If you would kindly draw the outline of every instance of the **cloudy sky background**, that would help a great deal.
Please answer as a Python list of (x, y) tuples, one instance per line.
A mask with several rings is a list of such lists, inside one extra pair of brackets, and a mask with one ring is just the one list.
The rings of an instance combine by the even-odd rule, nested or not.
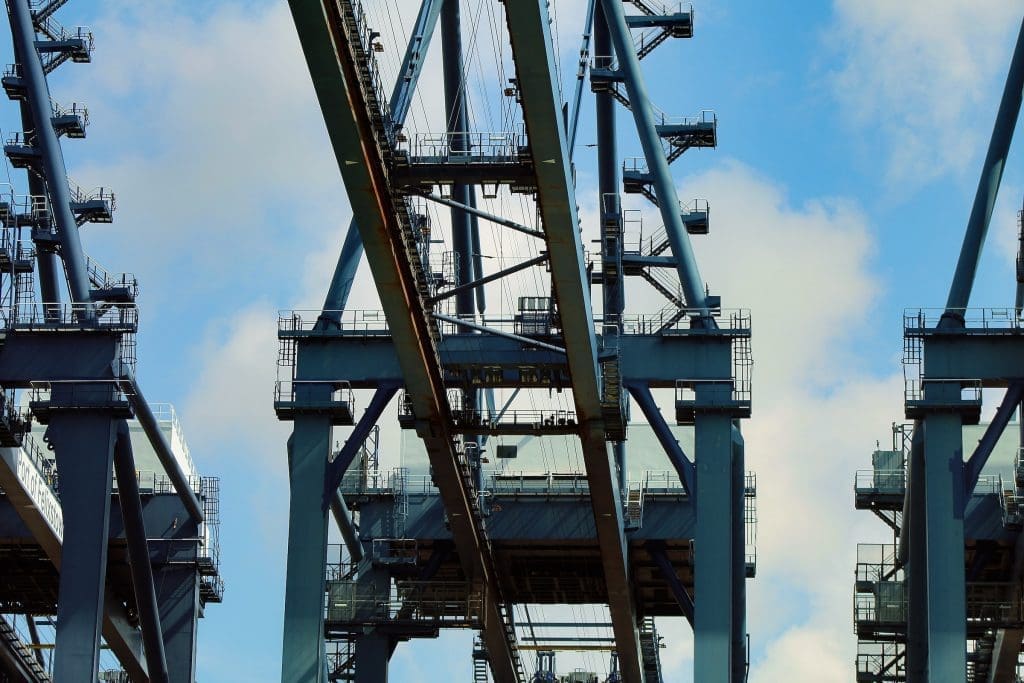
[[(719, 149), (690, 152), (672, 167), (683, 198), (707, 197), (712, 206), (712, 235), (695, 240), (702, 273), (727, 306), (752, 309), (755, 332), (755, 411), (745, 430), (749, 468), (759, 472), (759, 577), (748, 586), (753, 681), (849, 681), (855, 652), (850, 608), (856, 542), (887, 539), (881, 523), (853, 509), (852, 478), (902, 413), (901, 312), (905, 306), (941, 306), (945, 298), (1024, 3), (1014, 0), (845, 0), (765, 6), (753, 1), (708, 0), (696, 4), (696, 38), (669, 42), (643, 63), (653, 101), (663, 110), (681, 115), (714, 108), (719, 116)], [(149, 397), (177, 404), (202, 473), (221, 476), (225, 605), (212, 607), (200, 627), (200, 681), (273, 681), (279, 676), (287, 497), (284, 443), (288, 429), (274, 419), (271, 403), (276, 353), (276, 310), (320, 305), (350, 212), (285, 2), (237, 0), (211, 4), (75, 0), (57, 15), (63, 23), (90, 25), (98, 42), (93, 65), (64, 65), (50, 80), (55, 101), (88, 103), (92, 122), (87, 141), (64, 144), (70, 173), (81, 185), (114, 187), (120, 205), (114, 225), (83, 227), (85, 250), (113, 271), (133, 271), (141, 281), (140, 375)], [(1013, 302), (1016, 217), (1024, 182), (1019, 153), (1012, 154), (972, 304), (1006, 306)], [(470, 656), (466, 634), (399, 648), (392, 666), (393, 680), (469, 680)], [(583, 219), (595, 216), (592, 107), (585, 105), (576, 154)], [(663, 656), (669, 680), (691, 681), (692, 638), (683, 622), (662, 625), (669, 637)], [(559, 48), (568, 87), (584, 2), (557, 0)], [(427, 125), (440, 105), (437, 69), (430, 66), (422, 114)], [(352, 307), (377, 308), (364, 266)], [(21, 128), (9, 103), (0, 116), (4, 134)], [(423, 656), (437, 663), (434, 679), (421, 679)], [(662, 305), (647, 292), (634, 309), (654, 310)], [(411, 24), (414, 3), (402, 0), (405, 25)], [(472, 0), (464, 4), (471, 16), (484, 1)], [(392, 60), (402, 47), (387, 44)]]

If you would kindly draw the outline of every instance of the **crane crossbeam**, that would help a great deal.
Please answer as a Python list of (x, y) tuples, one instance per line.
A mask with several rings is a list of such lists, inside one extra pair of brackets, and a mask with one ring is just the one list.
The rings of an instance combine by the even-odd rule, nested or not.
[(375, 84), (367, 82), (368, 58), (363, 52), (356, 24), (357, 8), (350, 2), (290, 0), (292, 13), (366, 252), (367, 259), (376, 282), (418, 426), (447, 515), (464, 573), (485, 587), (483, 623), (485, 641), (496, 680), (505, 683), (522, 680), (514, 634), (506, 629), (491, 551), (481, 523), (475, 491), (451, 425), (437, 343), (437, 327), (428, 314), (426, 280), (409, 224), (407, 204), (390, 185), (385, 155), (390, 152), (382, 113), (371, 95)]
[(550, 265), (571, 375), (585, 463), (619, 661), (626, 681), (644, 681), (623, 525), (622, 510), (614, 462), (610, 455), (601, 406), (602, 389), (597, 360), (598, 355), (589, 290), (589, 279), (585, 270), (574, 188), (557, 82), (547, 3), (537, 0), (506, 2), (505, 7), (519, 91), (537, 180), (538, 202), (548, 248)]

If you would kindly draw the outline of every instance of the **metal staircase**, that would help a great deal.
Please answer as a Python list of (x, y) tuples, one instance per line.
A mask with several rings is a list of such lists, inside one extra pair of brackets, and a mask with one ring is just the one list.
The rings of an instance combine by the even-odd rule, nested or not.
[(7, 619), (0, 615), (0, 639), (3, 643), (3, 647), (16, 658), (16, 666), (30, 678), (25, 679), (25, 683), (48, 683), (51, 679), (28, 645), (21, 639), (15, 629)]
[(640, 623), (639, 638), (645, 679), (647, 683), (663, 683), (660, 660), (661, 639), (658, 634), (655, 625), (654, 617), (644, 617)]

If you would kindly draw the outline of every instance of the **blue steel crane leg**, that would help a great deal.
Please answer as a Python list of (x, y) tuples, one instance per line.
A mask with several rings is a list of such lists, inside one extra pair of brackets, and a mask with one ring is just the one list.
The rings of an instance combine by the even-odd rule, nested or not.
[(733, 681), (740, 682), (745, 680), (748, 653), (746, 651), (746, 528), (745, 507), (746, 503), (745, 460), (745, 444), (740, 429), (740, 420), (734, 420), (732, 431), (732, 493), (733, 513), (732, 536), (733, 541), (732, 576), (733, 589), (732, 602), (733, 617), (732, 628)]
[(907, 610), (908, 631), (906, 654), (907, 683), (927, 683), (928, 640), (927, 635), (928, 614), (927, 593), (927, 550), (925, 520), (925, 489), (924, 424), (918, 420), (915, 424), (907, 466), (907, 484), (903, 512), (903, 522), (899, 542), (899, 560), (904, 563), (908, 597)]
[(630, 575), (615, 461), (608, 449), (599, 397), (601, 384), (597, 370), (597, 348), (590, 297), (589, 278), (585, 271), (574, 187), (556, 73), (547, 0), (506, 0), (505, 7), (523, 112), (537, 180), (538, 206), (547, 238), (551, 272), (573, 385), (573, 395), (581, 427), (580, 435), (617, 650), (626, 683), (644, 681), (637, 630), (635, 600)]
[[(695, 642), (694, 681), (732, 682), (732, 641), (734, 625), (733, 544), (734, 508), (733, 504), (732, 423), (728, 414), (698, 412), (695, 417), (695, 441), (697, 480), (700, 490), (696, 503), (696, 526), (694, 567), (695, 587)], [(705, 387), (697, 387), (697, 400), (701, 401)]]
[[(966, 608), (964, 555), (962, 417), (955, 413), (929, 413), (924, 417), (925, 515), (927, 584), (928, 676), (930, 681), (962, 681), (966, 674)], [(932, 384), (925, 387), (925, 400), (958, 400), (961, 392), (959, 384)]]
[[(393, 651), (392, 640), (387, 634), (373, 629), (358, 635), (355, 639), (355, 683), (387, 683), (389, 659)], [(356, 609), (364, 609), (363, 604), (367, 606), (382, 604), (386, 604), (390, 596), (390, 577), (385, 569), (377, 567), (361, 569), (357, 582), (357, 595), (360, 601)]]
[[(41, 299), (43, 303), (57, 303), (61, 302), (60, 277), (60, 271), (57, 261), (57, 256), (55, 252), (36, 248), (36, 257)], [(46, 183), (35, 173), (29, 170), (27, 177), (29, 194), (33, 196), (46, 196)], [(35, 126), (32, 117), (31, 109), (27, 102), (23, 101), (20, 104), (20, 109), (23, 131), (33, 130)]]
[[(293, 432), (289, 442), (289, 470), (290, 498), (282, 673), (282, 683), (322, 683), (324, 657), (323, 628), (324, 592), (327, 532), (327, 514), (318, 493), (323, 490), (331, 441), (330, 417), (300, 414), (295, 416)], [(323, 386), (324, 400), (329, 399), (329, 388)]]
[(103, 611), (109, 531), (112, 467), (115, 430), (111, 416), (99, 411), (70, 410), (53, 413), (44, 437), (55, 450), (64, 525), (54, 657), (54, 679), (60, 681), (92, 681), (97, 679), (101, 622)]
[(195, 683), (198, 619), (200, 613), (199, 576), (194, 566), (171, 563), (157, 569), (157, 588), (170, 683)]
[(655, 120), (631, 35), (627, 27), (622, 0), (601, 0), (618, 63), (618, 67), (623, 76), (637, 130), (659, 202), (659, 208), (673, 255), (677, 260), (677, 267), (687, 306), (701, 312), (702, 317), (709, 322), (704, 286), (688, 236), (682, 221), (677, 193), (661, 143), (655, 127)]
[(57, 135), (52, 124), (52, 105), (40, 56), (35, 46), (35, 32), (28, 0), (7, 0), (14, 45), (20, 61), (26, 88), (26, 99), (31, 110), (42, 167), (46, 177), (50, 209), (56, 224), (58, 241), (67, 276), (70, 295), (73, 302), (82, 304), (85, 315), (92, 315), (90, 286), (77, 223), (71, 209), (71, 198), (63, 156)]
[[(413, 27), (403, 60), (401, 69), (390, 99), (391, 118), (397, 129), (403, 126), (411, 105), (413, 96), (440, 12), (443, 0), (423, 0)], [(320, 321), (337, 325), (340, 321), (341, 312), (345, 309), (363, 251), (363, 243), (354, 218), (348, 226), (341, 253), (326, 296)]]
[(151, 561), (129, 429), (126, 421), (120, 419), (116, 428), (117, 433), (114, 451), (114, 465), (118, 486), (118, 497), (123, 519), (133, 587), (146, 654), (150, 678), (153, 683), (168, 683), (168, 667)]
[(953, 316), (954, 322), (962, 312), (958, 310), (968, 306), (978, 264), (988, 229), (1006, 160), (1021, 106), (1024, 83), (1024, 23), (1022, 23), (1016, 44), (994, 127), (965, 234), (959, 258), (947, 301), (947, 314)]

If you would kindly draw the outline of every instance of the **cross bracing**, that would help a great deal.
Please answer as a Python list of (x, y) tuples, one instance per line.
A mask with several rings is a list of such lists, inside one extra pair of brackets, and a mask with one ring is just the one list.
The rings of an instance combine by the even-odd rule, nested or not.
[[(717, 117), (671, 118), (659, 113), (647, 97), (640, 60), (669, 39), (693, 36), (693, 12), (648, 3), (592, 2), (587, 13), (576, 74), (560, 70), (557, 3), (424, 1), (414, 18), (380, 3), (293, 1), (291, 10), (354, 215), (322, 310), (281, 312), (277, 415), (295, 423), (289, 449), (291, 498), (283, 680), (383, 680), (391, 652), (404, 639), (435, 636), (440, 628), (475, 628), (482, 634), (473, 655), (478, 676), (518, 682), (555, 660), (532, 651), (605, 649), (607, 680), (650, 681), (660, 678), (655, 616), (685, 617), (695, 626), (698, 680), (744, 680), (747, 665), (743, 583), (754, 570), (751, 549), (754, 487), (744, 474), (739, 419), (750, 415), (750, 322), (748, 313), (724, 311), (699, 274), (689, 237), (708, 233), (708, 203), (680, 202), (668, 168), (690, 148), (714, 146)], [(657, 205), (664, 229), (632, 234), (615, 138), (616, 108), (632, 119), (644, 157), (639, 187)], [(424, 458), (388, 473), (363, 440), (397, 396), (398, 421)], [(558, 604), (598, 604), (605, 635), (537, 636), (534, 614)], [(588, 88), (596, 98), (599, 192), (577, 188), (577, 127)], [(630, 396), (653, 428), (651, 442), (667, 470), (633, 476), (644, 453), (627, 446), (630, 426)], [(356, 269), (364, 252), (383, 311), (345, 310)], [(653, 314), (633, 314), (626, 304), (626, 276), (642, 276), (666, 299)], [(340, 564), (324, 564), (330, 508), (348, 546)], [(574, 533), (533, 502), (535, 493), (554, 498), (579, 526)], [(678, 428), (669, 427), (657, 402), (672, 390)], [(541, 468), (514, 476), (510, 459), (527, 464), (534, 443)], [(354, 426), (347, 440), (332, 437), (332, 427)], [(357, 404), (369, 389), (374, 394), (364, 412)]]

